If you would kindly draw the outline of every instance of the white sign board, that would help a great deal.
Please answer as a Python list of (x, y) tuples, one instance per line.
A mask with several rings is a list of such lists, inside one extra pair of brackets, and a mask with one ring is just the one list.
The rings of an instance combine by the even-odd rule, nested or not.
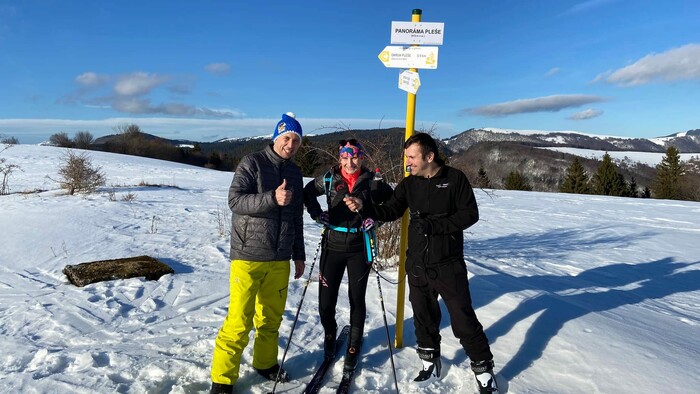
[(403, 90), (409, 93), (416, 94), (420, 85), (420, 81), (419, 74), (416, 72), (408, 70), (405, 70), (400, 73), (398, 83), (398, 87)]
[(427, 45), (442, 45), (444, 34), (444, 23), (426, 22), (408, 22), (392, 21), (391, 34), (391, 44)]
[(415, 47), (411, 46), (407, 47), (397, 46), (386, 46), (382, 52), (377, 56), (386, 67), (397, 68), (436, 69), (438, 64), (438, 47), (420, 46)]

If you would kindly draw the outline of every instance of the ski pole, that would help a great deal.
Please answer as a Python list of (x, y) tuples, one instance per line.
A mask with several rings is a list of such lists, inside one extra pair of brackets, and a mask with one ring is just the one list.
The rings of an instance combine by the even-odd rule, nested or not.
[[(399, 393), (398, 382), (396, 374), (396, 369), (394, 364), (393, 353), (388, 325), (388, 324), (381, 286), (379, 273), (375, 266), (376, 258), (377, 255), (376, 250), (375, 234), (374, 230), (371, 230), (371, 234), (368, 234), (370, 252), (372, 256), (372, 267), (377, 275), (377, 281), (383, 317), (387, 339), (388, 346), (390, 354), (390, 358), (394, 380), (397, 394)], [(356, 208), (355, 212), (359, 215), (361, 221), (364, 226), (364, 218)], [(345, 194), (346, 198), (351, 196), (349, 194)], [(363, 231), (368, 232), (363, 226)]]
[(279, 381), (280, 377), (289, 347), (290, 346), (293, 334), (307, 290), (308, 286), (311, 281), (313, 270), (323, 242), (323, 237), (325, 230), (325, 226), (321, 233), (321, 239), (316, 249), (309, 273), (308, 277), (305, 283), (304, 288), (301, 299), (298, 306), (291, 330), (289, 336), (287, 344), (285, 348), (279, 370), (278, 370), (272, 390), (269, 394), (274, 394), (276, 389), (277, 384)]
[(387, 341), (390, 354), (390, 357), (394, 380), (395, 382), (396, 392), (399, 393), (399, 389), (398, 384), (396, 373), (396, 369), (394, 364), (393, 353), (388, 325), (383, 297), (379, 272), (373, 263), (376, 262), (376, 248), (374, 236), (374, 231), (370, 239), (370, 247), (373, 257), (373, 262), (372, 266), (375, 271), (377, 275), (377, 280), (379, 295), (385, 327), (387, 337)]

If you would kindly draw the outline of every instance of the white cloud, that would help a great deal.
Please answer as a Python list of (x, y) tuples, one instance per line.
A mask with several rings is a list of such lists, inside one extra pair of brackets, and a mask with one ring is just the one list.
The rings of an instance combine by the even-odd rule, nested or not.
[(205, 70), (210, 73), (216, 75), (226, 75), (230, 73), (230, 65), (226, 63), (212, 63), (206, 66), (205, 65)]
[(188, 84), (187, 84), (181, 83), (183, 84), (178, 84), (168, 87), (168, 91), (169, 91), (176, 94), (182, 95), (186, 95), (192, 93), (193, 87)]
[(588, 0), (577, 4), (571, 7), (562, 13), (561, 16), (570, 16), (589, 11), (606, 5), (614, 2), (618, 0)]
[(477, 115), (496, 117), (523, 113), (542, 112), (556, 112), (566, 108), (574, 107), (578, 107), (589, 103), (605, 101), (603, 97), (591, 95), (573, 94), (569, 95), (554, 95), (542, 97), (526, 99), (520, 99), (512, 101), (482, 106), (472, 109), (466, 109), (461, 112)]
[(574, 120), (584, 120), (594, 118), (602, 115), (603, 114), (603, 110), (590, 109), (586, 109), (586, 110), (574, 113), (574, 114), (569, 117), (569, 119)]
[[(64, 96), (56, 101), (61, 104), (73, 105), (77, 104), (92, 108), (109, 109), (128, 114), (158, 114), (180, 116), (198, 116), (216, 118), (230, 118), (241, 117), (245, 115), (242, 111), (227, 109), (217, 109), (176, 102), (153, 104), (148, 96), (153, 91), (171, 81), (172, 77), (155, 73), (136, 72), (118, 77), (112, 88), (115, 94), (107, 94), (96, 96), (97, 87), (115, 79), (107, 75), (103, 75), (92, 72), (86, 72), (77, 76), (75, 81), (82, 86), (75, 91)], [(192, 93), (190, 84), (175, 80), (172, 85), (166, 87), (170, 92), (182, 95)]]
[[(209, 141), (219, 138), (264, 136), (271, 135), (278, 120), (277, 116), (270, 118), (244, 118), (245, 114), (236, 109), (205, 109), (209, 111), (229, 112), (232, 116), (203, 119), (192, 117), (141, 117), (135, 116), (88, 120), (64, 119), (0, 119), (0, 129), (5, 135), (17, 137), (21, 143), (36, 143), (47, 140), (51, 134), (62, 131), (72, 135), (76, 132), (87, 130), (97, 137), (113, 133), (114, 127), (125, 124), (137, 124), (146, 132), (166, 138), (188, 139), (196, 141)], [(381, 127), (405, 127), (405, 119), (350, 119), (298, 118), (302, 124), (305, 134), (319, 134), (336, 131), (335, 125), (344, 124), (347, 128), (364, 129), (377, 128), (381, 123)], [(453, 133), (452, 124), (428, 122), (424, 124), (417, 120), (416, 125), (418, 129), (434, 126), (442, 133)], [(134, 109), (141, 108), (138, 103), (131, 103)], [(194, 111), (206, 111), (199, 108)]]
[(659, 54), (650, 54), (630, 65), (617, 70), (599, 74), (593, 81), (602, 81), (621, 86), (636, 86), (658, 81), (670, 82), (682, 80), (700, 80), (700, 44), (688, 44), (678, 48), (674, 48)]
[(105, 75), (100, 75), (94, 72), (85, 72), (85, 73), (78, 75), (75, 79), (76, 82), (81, 85), (87, 87), (93, 87), (101, 85), (110, 79)]
[(134, 96), (146, 94), (164, 83), (169, 79), (168, 77), (159, 75), (154, 73), (152, 74), (141, 72), (137, 72), (119, 77), (114, 87), (114, 91), (119, 95), (128, 96)]
[(243, 112), (236, 110), (228, 110), (214, 109), (203, 107), (198, 107), (187, 104), (179, 103), (166, 103), (153, 105), (149, 99), (143, 98), (125, 97), (127, 98), (118, 98), (113, 101), (112, 105), (115, 110), (126, 113), (135, 114), (159, 114), (179, 116), (203, 116), (217, 118), (230, 118), (244, 116)]
[(560, 72), (560, 68), (559, 67), (555, 67), (551, 69), (544, 75), (548, 77), (555, 75)]

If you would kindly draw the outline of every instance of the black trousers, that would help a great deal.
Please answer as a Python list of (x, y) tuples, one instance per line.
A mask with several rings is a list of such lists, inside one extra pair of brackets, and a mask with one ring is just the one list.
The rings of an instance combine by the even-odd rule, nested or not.
[(414, 265), (408, 273), (409, 297), (413, 310), (415, 331), (419, 347), (426, 348), (440, 349), (441, 338), (440, 333), (441, 309), (438, 301), (438, 295), (441, 296), (450, 315), (452, 331), (459, 340), (467, 355), (473, 361), (489, 360), (493, 358), (487, 338), (472, 306), (465, 260), (457, 259), (453, 261), (437, 265), (420, 266)]
[(324, 248), (321, 257), (319, 284), (319, 311), (322, 324), (326, 332), (333, 332), (336, 328), (336, 308), (340, 286), (346, 269), (348, 273), (348, 293), (350, 305), (350, 323), (355, 337), (359, 332), (360, 339), (363, 332), (366, 316), (366, 304), (365, 299), (370, 267), (367, 263), (366, 252), (340, 252), (329, 250)]

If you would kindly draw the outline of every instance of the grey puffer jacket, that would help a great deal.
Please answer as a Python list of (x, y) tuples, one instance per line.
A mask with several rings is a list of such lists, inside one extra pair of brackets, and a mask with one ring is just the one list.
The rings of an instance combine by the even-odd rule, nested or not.
[[(228, 200), (229, 206), (232, 211), (232, 223), (230, 255), (232, 260), (260, 261), (305, 260), (303, 229), (303, 182), (301, 172), (298, 166), (290, 160), (286, 160), (277, 155), (270, 145), (264, 149), (248, 155), (243, 158), (236, 169), (229, 191)], [(285, 178), (287, 189), (293, 191), (292, 202), (286, 206), (278, 206), (275, 197), (275, 191)]]

